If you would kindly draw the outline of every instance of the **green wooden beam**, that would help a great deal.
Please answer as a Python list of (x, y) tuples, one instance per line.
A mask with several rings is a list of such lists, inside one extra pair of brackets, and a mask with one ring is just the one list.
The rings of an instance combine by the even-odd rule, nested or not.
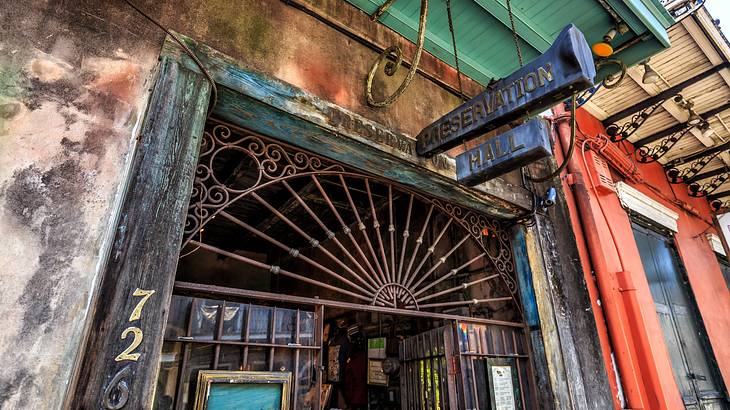
[[(548, 34), (541, 31), (523, 14), (518, 10), (513, 7), (512, 9), (515, 24), (515, 28), (519, 37), (532, 46), (533, 48), (542, 53), (550, 47), (553, 39)], [(511, 26), (508, 11), (505, 0), (475, 0), (473, 1), (496, 18), (511, 32)]]
[[(417, 39), (419, 21), (408, 16), (403, 13), (395, 7), (391, 7), (380, 19), (380, 21), (413, 42)], [(455, 60), (453, 51), (453, 47), (450, 41), (438, 36), (432, 26), (430, 28), (427, 20), (425, 49), (446, 63), (455, 66)], [(480, 83), (485, 85), (489, 83), (491, 79), (501, 77), (483, 64), (476, 61), (466, 53), (461, 53), (459, 57), (460, 67), (463, 72), (471, 78)], [(379, 1), (367, 0), (366, 12), (372, 13), (383, 3)], [(432, 7), (429, 7), (429, 15), (433, 14)], [(372, 11), (368, 11), (371, 7)]]

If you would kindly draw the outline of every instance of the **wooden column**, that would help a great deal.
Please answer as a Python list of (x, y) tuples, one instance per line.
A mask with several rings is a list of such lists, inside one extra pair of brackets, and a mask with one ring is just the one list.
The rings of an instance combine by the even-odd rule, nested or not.
[(84, 357), (74, 395), (70, 400), (71, 408), (98, 409), (138, 409), (151, 408), (157, 375), (164, 328), (172, 291), (187, 208), (189, 202), (209, 97), (210, 87), (204, 77), (179, 65), (176, 61), (163, 57), (134, 159), (129, 187), (122, 208), (113, 248), (104, 273), (96, 301)]
[[(569, 212), (560, 180), (556, 178), (541, 184), (532, 184), (533, 191), (542, 194), (551, 186), (557, 189), (557, 203), (545, 212), (538, 211), (534, 218), (534, 224), (523, 231), (539, 319), (539, 331), (543, 342), (536, 347), (543, 347), (549, 380), (553, 397), (553, 408), (566, 409), (613, 409), (613, 400), (606, 370), (604, 365), (598, 332), (582, 268), (582, 264), (571, 225)], [(545, 175), (556, 167), (553, 159), (529, 166), (532, 175)], [(540, 369), (536, 369), (539, 384)]]

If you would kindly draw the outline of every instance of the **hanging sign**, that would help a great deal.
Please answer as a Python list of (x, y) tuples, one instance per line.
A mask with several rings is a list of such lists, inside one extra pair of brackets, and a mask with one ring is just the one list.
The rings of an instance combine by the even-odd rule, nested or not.
[(468, 140), (533, 113), (537, 113), (558, 103), (575, 92), (579, 92), (593, 85), (596, 72), (590, 48), (583, 35), (572, 23), (564, 29), (545, 53), (507, 77), (493, 83), (486, 90), (422, 130), (417, 137), (416, 149), (418, 154), (429, 157), (454, 147), (463, 141)]
[(526, 123), (497, 136), (490, 138), (480, 145), (457, 156), (456, 161), (457, 181), (470, 186), (478, 184), (550, 155), (551, 150), (549, 138), (549, 129), (545, 119), (535, 118)]

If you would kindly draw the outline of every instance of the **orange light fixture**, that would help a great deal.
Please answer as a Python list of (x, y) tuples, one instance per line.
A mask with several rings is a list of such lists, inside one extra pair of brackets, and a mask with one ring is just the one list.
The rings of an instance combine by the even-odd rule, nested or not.
[(613, 47), (609, 43), (605, 42), (598, 42), (593, 44), (591, 48), (594, 54), (600, 57), (607, 57), (611, 56), (614, 52)]

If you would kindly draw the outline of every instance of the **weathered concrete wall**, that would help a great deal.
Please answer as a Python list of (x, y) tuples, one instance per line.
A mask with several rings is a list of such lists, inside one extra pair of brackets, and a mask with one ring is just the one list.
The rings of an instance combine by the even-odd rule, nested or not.
[(72, 375), (82, 337), (88, 308), (98, 276), (100, 257), (114, 213), (115, 198), (123, 185), (126, 163), (135, 128), (141, 120), (162, 36), (158, 32), (134, 27), (121, 11), (122, 2), (105, 5), (92, 1), (4, 1), (0, 9), (0, 128), (0, 231), (3, 237), (0, 255), (0, 353), (4, 364), (0, 369), (0, 408), (59, 408)]
[[(1, 35), (0, 42), (0, 227), (4, 246), (0, 247), (0, 354), (5, 364), (0, 371), (0, 408), (60, 408), (82, 352), (84, 329), (110, 237), (110, 230), (126, 178), (125, 169), (144, 110), (163, 33), (121, 1), (81, 0), (3, 1), (0, 8)], [(403, 97), (387, 110), (373, 110), (366, 105), (364, 93), (365, 77), (378, 54), (303, 12), (279, 0), (212, 0), (156, 1), (138, 1), (140, 7), (172, 29), (192, 37), (240, 60), (246, 67), (272, 75), (405, 134), (415, 135), (422, 127), (459, 104), (459, 98), (436, 83), (418, 75)], [(339, 0), (315, 2), (323, 11), (338, 11), (341, 22), (356, 26), (387, 46), (399, 40), (395, 34)], [(433, 75), (455, 85), (454, 71), (426, 56), (423, 63)], [(394, 89), (407, 70), (402, 69), (398, 76), (387, 81), (388, 90)], [(467, 81), (471, 94), (479, 87)], [(409, 60), (412, 55), (412, 45), (404, 53)]]

